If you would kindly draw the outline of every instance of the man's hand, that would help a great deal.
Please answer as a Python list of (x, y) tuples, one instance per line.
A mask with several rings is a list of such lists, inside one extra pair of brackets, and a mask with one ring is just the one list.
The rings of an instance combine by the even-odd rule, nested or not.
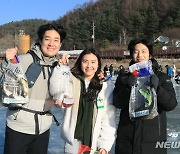
[(69, 62), (69, 58), (71, 56), (65, 53), (63, 54), (62, 54), (58, 62), (60, 63), (58, 64), (62, 64), (67, 65)]
[(133, 75), (130, 75), (128, 78), (128, 85), (131, 87), (137, 84), (137, 77)]
[(13, 48), (10, 48), (6, 50), (6, 60), (10, 60), (14, 58), (15, 55), (17, 55), (17, 47)]

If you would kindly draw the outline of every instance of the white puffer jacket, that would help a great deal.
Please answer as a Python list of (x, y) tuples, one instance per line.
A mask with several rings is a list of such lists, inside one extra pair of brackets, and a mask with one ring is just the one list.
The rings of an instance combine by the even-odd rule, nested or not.
[[(110, 151), (115, 139), (116, 135), (116, 130), (115, 113), (115, 108), (112, 104), (113, 97), (112, 92), (113, 92), (114, 84), (112, 84), (110, 80), (109, 82), (103, 82), (103, 86), (102, 89), (99, 94), (97, 99), (101, 99), (103, 103), (104, 108), (98, 107), (100, 108), (94, 107), (93, 121), (92, 136), (92, 144), (91, 148), (94, 150), (99, 150), (97, 149), (103, 148), (107, 150), (105, 151)], [(65, 142), (67, 142), (72, 145), (73, 145), (74, 135), (77, 119), (79, 102), (80, 94), (80, 81), (71, 74), (73, 77), (74, 98), (74, 103), (72, 107), (66, 108), (65, 109), (61, 135)], [(52, 96), (56, 93), (57, 83), (61, 81), (61, 77), (58, 75), (59, 79), (57, 79), (57, 75), (60, 71), (57, 69), (61, 69), (58, 65), (54, 70), (50, 80), (50, 92)]]

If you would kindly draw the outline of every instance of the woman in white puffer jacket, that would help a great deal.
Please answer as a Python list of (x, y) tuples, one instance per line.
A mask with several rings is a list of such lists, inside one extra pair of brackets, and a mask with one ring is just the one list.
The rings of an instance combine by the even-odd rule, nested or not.
[[(98, 76), (100, 72), (101, 68), (101, 64), (100, 57), (98, 53), (95, 49), (85, 49), (80, 55), (75, 65), (71, 70), (70, 76), (73, 81), (73, 97), (74, 101), (73, 105), (68, 105), (68, 108), (64, 103), (63, 105), (63, 100), (55, 100), (58, 99), (54, 97), (56, 106), (57, 105), (63, 108), (65, 107), (64, 116), (61, 135), (65, 142), (65, 154), (77, 154), (79, 149), (80, 149), (81, 145), (85, 145), (91, 148), (91, 152), (97, 151), (101, 154), (105, 154), (110, 151), (115, 139), (116, 130), (115, 115), (115, 109), (112, 104), (112, 93), (114, 86), (111, 81), (107, 82), (101, 82)], [(59, 86), (61, 85), (60, 89), (66, 88), (65, 84), (60, 83), (63, 77), (62, 72), (63, 67), (61, 63), (60, 65), (55, 68), (50, 80), (50, 92), (52, 96), (57, 96), (57, 90), (59, 80)], [(67, 60), (67, 56), (63, 55), (63, 58), (60, 59), (64, 64)], [(62, 92), (60, 96), (64, 95)]]

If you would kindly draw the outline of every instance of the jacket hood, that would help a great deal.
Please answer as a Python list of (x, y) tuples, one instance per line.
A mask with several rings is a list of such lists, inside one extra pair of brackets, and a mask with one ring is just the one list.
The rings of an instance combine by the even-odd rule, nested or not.
[(149, 59), (152, 61), (152, 67), (154, 72), (157, 72), (158, 71), (160, 66), (159, 65), (157, 61), (153, 58)]

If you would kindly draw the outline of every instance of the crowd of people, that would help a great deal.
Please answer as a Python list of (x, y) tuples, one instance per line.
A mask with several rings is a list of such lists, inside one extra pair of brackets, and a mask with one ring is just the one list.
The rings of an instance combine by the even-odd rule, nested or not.
[[(64, 154), (71, 154), (92, 153), (107, 154), (110, 150), (115, 142), (115, 154), (131, 154), (135, 153), (140, 154), (167, 154), (167, 149), (163, 148), (156, 148), (156, 143), (166, 141), (167, 130), (166, 112), (171, 111), (175, 108), (177, 104), (176, 95), (171, 81), (171, 77), (159, 70), (159, 65), (153, 57), (153, 45), (144, 39), (139, 39), (131, 40), (128, 46), (130, 52), (131, 60), (129, 66), (149, 61), (152, 63), (153, 74), (148, 74), (150, 80), (145, 86), (150, 89), (150, 95), (152, 88), (157, 98), (157, 109), (158, 115), (150, 119), (131, 119), (129, 111), (129, 102), (132, 96), (131, 92), (134, 87), (137, 87), (137, 80), (140, 81), (141, 76), (137, 76), (137, 70), (134, 74), (127, 70), (120, 64), (117, 79), (114, 85), (110, 80), (105, 79), (106, 76), (113, 76), (114, 69), (112, 63), (110, 66), (106, 65), (102, 73), (102, 65), (100, 56), (98, 50), (91, 48), (84, 49), (77, 59), (74, 65), (68, 72), (64, 71), (64, 66), (68, 67), (69, 55), (63, 53), (59, 59), (57, 55), (62, 45), (62, 41), (66, 38), (66, 33), (62, 26), (49, 23), (40, 26), (37, 32), (39, 41), (32, 45), (30, 51), (26, 54), (18, 56), (18, 60), (23, 72), (27, 76), (28, 92), (29, 99), (28, 103), (23, 104), (13, 103), (6, 104), (7, 112), (4, 150), (4, 154), (47, 154), (50, 132), (51, 123), (53, 118), (58, 123), (55, 117), (51, 111), (51, 107), (54, 106), (64, 110), (64, 113), (61, 132), (61, 136), (64, 141)], [(6, 59), (1, 63), (0, 67), (1, 85), (3, 85), (4, 76), (10, 71), (8, 66), (17, 55), (17, 48), (11, 48), (6, 50)], [(116, 109), (121, 109), (119, 122), (118, 127), (116, 127)], [(73, 90), (72, 98), (73, 103), (68, 100), (68, 96), (70, 85)], [(68, 82), (61, 83), (64, 75), (67, 75)], [(3, 92), (1, 87), (1, 102), (4, 106)], [(143, 102), (149, 101), (150, 96)], [(57, 99), (57, 95), (62, 96)], [(20, 81), (18, 80), (20, 86)]]

